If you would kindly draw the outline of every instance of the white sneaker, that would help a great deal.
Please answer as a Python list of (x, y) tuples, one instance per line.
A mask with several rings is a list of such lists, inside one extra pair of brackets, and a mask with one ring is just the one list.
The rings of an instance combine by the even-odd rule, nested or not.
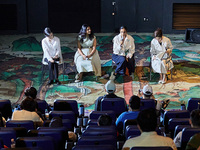
[(75, 80), (75, 84), (76, 83), (80, 82), (80, 80)]
[(161, 84), (162, 84), (163, 80), (159, 80), (158, 83)]
[(114, 72), (111, 72), (111, 75), (109, 79), (111, 80), (115, 80), (116, 75), (115, 77)]

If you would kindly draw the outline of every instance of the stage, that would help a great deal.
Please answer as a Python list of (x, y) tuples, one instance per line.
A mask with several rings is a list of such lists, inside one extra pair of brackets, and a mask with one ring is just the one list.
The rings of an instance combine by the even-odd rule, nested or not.
[[(38, 91), (38, 98), (45, 100), (52, 105), (55, 99), (69, 99), (76, 100), (80, 104), (84, 104), (88, 112), (94, 109), (94, 103), (97, 98), (105, 94), (104, 85), (108, 80), (108, 77), (112, 70), (112, 62), (111, 58), (112, 50), (112, 40), (116, 33), (101, 33), (95, 34), (97, 38), (97, 49), (101, 58), (102, 70), (102, 76), (96, 80), (96, 77), (92, 74), (86, 74), (84, 77), (82, 82), (74, 83), (74, 78), (76, 73), (76, 69), (73, 62), (73, 58), (77, 48), (77, 33), (63, 34), (58, 34), (54, 33), (54, 35), (60, 38), (64, 62), (65, 63), (59, 66), (60, 70), (59, 80), (61, 81), (61, 85), (56, 85), (46, 86), (48, 79), (48, 71), (44, 70), (45, 74), (43, 75), (41, 70), (42, 66), (41, 62), (43, 53), (41, 46), (41, 41), (44, 34), (15, 35), (0, 35), (0, 51), (1, 55), (0, 66), (0, 99), (10, 99), (13, 105), (13, 106), (21, 102), (24, 94), (23, 90), (30, 86), (34, 86)], [(159, 100), (167, 99), (171, 100), (167, 109), (181, 109), (180, 105), (183, 103), (187, 104), (188, 99), (192, 97), (196, 98), (200, 98), (200, 44), (188, 43), (184, 42), (185, 35), (181, 34), (171, 34), (166, 36), (170, 38), (174, 48), (172, 52), (172, 58), (175, 67), (173, 68), (172, 79), (168, 80), (166, 84), (158, 84), (159, 75), (152, 72), (152, 79), (149, 78), (150, 64), (150, 54), (149, 50), (152, 37), (152, 33), (129, 33), (135, 39), (136, 51), (135, 55), (136, 65), (135, 76), (133, 81), (129, 76), (122, 77), (120, 75), (115, 81), (117, 88), (116, 95), (123, 97), (128, 101), (133, 94), (137, 95), (139, 89), (142, 89), (143, 86), (148, 83), (152, 86), (155, 98)], [(143, 76), (148, 77), (144, 79), (140, 77)]]

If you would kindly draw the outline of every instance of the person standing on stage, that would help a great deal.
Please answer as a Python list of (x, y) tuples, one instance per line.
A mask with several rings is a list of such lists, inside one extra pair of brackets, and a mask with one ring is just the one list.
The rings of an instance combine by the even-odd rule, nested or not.
[(57, 85), (61, 84), (60, 83), (58, 79), (59, 74), (58, 69), (58, 64), (62, 64), (63, 62), (63, 60), (61, 52), (60, 41), (58, 37), (54, 36), (50, 28), (46, 27), (44, 30), (44, 33), (45, 37), (42, 41), (43, 54), (43, 58), (42, 62), (45, 66), (46, 65), (48, 64), (49, 70), (49, 80), (48, 85), (50, 85), (54, 83), (54, 79)]
[(160, 79), (158, 83), (166, 83), (167, 78), (166, 77), (167, 71), (171, 70), (174, 66), (173, 67), (173, 62), (171, 56), (172, 51), (173, 47), (171, 43), (170, 39), (164, 36), (163, 37), (162, 29), (158, 28), (154, 33), (154, 38), (151, 42), (151, 47), (150, 51), (151, 55), (151, 65), (153, 69), (153, 71), (159, 73), (160, 75)]
[[(115, 72), (111, 74), (111, 79), (115, 78), (115, 77), (117, 74), (122, 75), (124, 76), (126, 72), (126, 67), (127, 67), (129, 71), (129, 75), (131, 75), (133, 80), (134, 77), (135, 63), (134, 55), (135, 51), (135, 46), (133, 37), (127, 34), (127, 29), (125, 26), (121, 26), (120, 29), (120, 33), (114, 37), (113, 42), (113, 51), (112, 58), (113, 62), (117, 65)], [(114, 75), (112, 78), (112, 74)]]
[(82, 80), (83, 71), (84, 72), (94, 72), (95, 76), (101, 76), (101, 64), (99, 55), (97, 50), (96, 49), (96, 38), (94, 35), (90, 26), (86, 24), (83, 24), (78, 36), (78, 49), (74, 57), (74, 62), (75, 62), (78, 73), (75, 78), (76, 78), (75, 82), (78, 82)]

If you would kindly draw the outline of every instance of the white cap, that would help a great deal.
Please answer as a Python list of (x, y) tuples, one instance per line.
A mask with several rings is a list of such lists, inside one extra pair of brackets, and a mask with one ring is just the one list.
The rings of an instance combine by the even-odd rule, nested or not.
[(113, 80), (109, 80), (105, 85), (106, 92), (109, 93), (114, 93), (116, 89), (116, 88), (115, 84)]
[(152, 95), (153, 93), (152, 87), (151, 86), (147, 84), (147, 86), (146, 84), (143, 88), (143, 94), (148, 95)]

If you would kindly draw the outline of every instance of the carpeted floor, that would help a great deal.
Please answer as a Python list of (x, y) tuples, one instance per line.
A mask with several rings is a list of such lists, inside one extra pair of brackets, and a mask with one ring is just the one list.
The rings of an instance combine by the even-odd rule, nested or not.
[[(105, 94), (104, 85), (108, 80), (108, 77), (112, 70), (112, 62), (111, 58), (112, 50), (112, 40), (115, 34), (105, 33), (107, 34), (96, 34), (97, 38), (97, 47), (101, 59), (102, 67), (102, 77), (96, 81), (96, 77), (92, 74), (85, 74), (82, 82), (78, 83), (74, 83), (74, 78), (76, 71), (73, 61), (73, 57), (76, 50), (76, 38), (77, 34), (54, 34), (60, 38), (61, 42), (64, 64), (59, 66), (60, 68), (60, 74), (59, 78), (62, 84), (58, 86), (57, 85), (47, 86), (48, 78), (46, 67), (43, 76), (41, 69), (42, 49), (40, 43), (43, 37), (43, 34), (20, 35), (8, 35), (0, 36), (0, 76), (0, 99), (10, 99), (13, 105), (21, 102), (23, 98), (23, 90), (32, 85), (38, 89), (38, 97), (45, 100), (49, 103), (53, 103), (54, 99), (70, 99), (77, 100), (79, 104), (84, 104), (87, 111), (94, 109), (94, 102), (97, 98), (97, 97)], [(172, 55), (174, 64), (175, 66), (172, 73), (172, 79), (168, 80), (166, 84), (159, 84), (157, 83), (159, 76), (158, 74), (152, 73), (152, 79), (150, 82), (149, 75), (150, 67), (149, 69), (150, 54), (149, 52), (150, 42), (152, 38), (152, 33), (130, 33), (133, 37), (135, 39), (136, 51), (135, 55), (136, 63), (135, 77), (133, 81), (129, 76), (123, 77), (119, 76), (116, 80), (117, 91), (116, 92), (117, 95), (125, 98), (127, 102), (132, 95), (137, 94), (139, 89), (141, 89), (145, 84), (149, 84), (153, 86), (154, 96), (159, 100), (170, 99), (171, 101), (167, 109), (180, 109), (180, 104), (184, 103), (187, 104), (188, 99), (192, 97), (200, 98), (200, 44), (186, 43), (184, 41), (185, 35), (165, 35), (170, 38), (174, 47)], [(140, 79), (143, 75), (147, 77), (145, 80)]]

